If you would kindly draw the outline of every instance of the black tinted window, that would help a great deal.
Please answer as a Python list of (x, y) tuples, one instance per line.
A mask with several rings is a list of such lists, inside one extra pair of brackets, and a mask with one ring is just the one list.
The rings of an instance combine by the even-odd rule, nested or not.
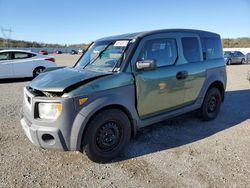
[(9, 58), (9, 53), (5, 52), (4, 53), (0, 53), (0, 61), (4, 60), (8, 60)]
[(175, 39), (153, 39), (155, 40), (150, 40), (146, 42), (139, 56), (138, 60), (155, 60), (157, 65), (157, 67), (165, 66), (174, 64), (176, 60), (177, 56), (177, 50), (176, 43)]
[(195, 37), (185, 37), (183, 38), (182, 39), (182, 43), (184, 56), (188, 62), (196, 62), (200, 61), (200, 56), (199, 43), (197, 38)]
[[(222, 51), (222, 47), (220, 38), (218, 37), (204, 37), (202, 38), (201, 39), (202, 44), (203, 58), (204, 60), (208, 59), (212, 59), (221, 58), (223, 53)], [(230, 52), (225, 52), (225, 55), (229, 55), (232, 53)]]

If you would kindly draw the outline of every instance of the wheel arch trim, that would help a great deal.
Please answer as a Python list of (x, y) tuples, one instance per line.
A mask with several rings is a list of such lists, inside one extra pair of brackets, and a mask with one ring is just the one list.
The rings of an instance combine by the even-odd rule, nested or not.
[(95, 115), (103, 110), (113, 108), (122, 110), (128, 117), (130, 121), (131, 125), (131, 129), (132, 135), (133, 136), (136, 134), (137, 126), (136, 120), (135, 113), (137, 114), (135, 108), (131, 103), (131, 98), (129, 102), (129, 100), (125, 98), (121, 98), (121, 96), (113, 94), (112, 96), (109, 95), (99, 98), (92, 102), (81, 110), (76, 117), (72, 126), (71, 134), (70, 139), (70, 150), (81, 150), (82, 148), (82, 143), (83, 137), (86, 131), (88, 124)]

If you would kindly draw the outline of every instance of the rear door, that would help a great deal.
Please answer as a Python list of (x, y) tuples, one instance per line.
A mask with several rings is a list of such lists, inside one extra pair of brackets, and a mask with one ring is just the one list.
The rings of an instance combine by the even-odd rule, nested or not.
[[(185, 76), (181, 77), (181, 73), (185, 74), (185, 65), (182, 64), (182, 59), (178, 57), (179, 51), (177, 43), (177, 39), (175, 34), (168, 33), (164, 34), (157, 34), (148, 36), (143, 38), (140, 43), (138, 47), (132, 60), (133, 70), (135, 76), (136, 84), (137, 108), (138, 113), (141, 118), (146, 118), (158, 114), (179, 108), (180, 108), (184, 105), (185, 87)], [(152, 60), (152, 59), (156, 61), (157, 66), (156, 70), (142, 70), (138, 71), (134, 68), (137, 61), (146, 60)]]
[(13, 76), (13, 71), (12, 64), (10, 58), (10, 53), (8, 52), (4, 52), (0, 53), (0, 77), (1, 79), (6, 78), (12, 78)]
[(241, 52), (239, 51), (237, 52), (238, 56), (238, 63), (241, 63), (244, 58), (245, 60), (245, 55)]
[(35, 56), (31, 53), (21, 52), (12, 52), (11, 59), (12, 57), (13, 63), (13, 76), (16, 77), (31, 77), (33, 74), (34, 66), (35, 68), (34, 59), (31, 57)]
[(240, 58), (237, 52), (234, 52), (232, 55), (232, 62), (235, 63), (240, 63)]
[(199, 36), (195, 34), (184, 34), (181, 38), (181, 42), (183, 53), (183, 58), (185, 62), (185, 69), (188, 73), (188, 75), (185, 81), (185, 93), (184, 102), (186, 105), (194, 103), (197, 99), (203, 85), (205, 81), (206, 75), (206, 64), (203, 62), (202, 49), (201, 41)]

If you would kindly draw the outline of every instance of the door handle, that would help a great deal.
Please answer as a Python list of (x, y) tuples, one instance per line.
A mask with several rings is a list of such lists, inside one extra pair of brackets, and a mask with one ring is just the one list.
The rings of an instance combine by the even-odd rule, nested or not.
[(178, 80), (182, 80), (187, 78), (188, 74), (188, 72), (186, 71), (181, 71), (177, 73), (176, 76), (177, 81)]

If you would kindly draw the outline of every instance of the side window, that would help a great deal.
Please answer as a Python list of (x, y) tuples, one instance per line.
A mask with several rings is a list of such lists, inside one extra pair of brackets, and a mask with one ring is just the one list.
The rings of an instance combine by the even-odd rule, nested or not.
[(0, 53), (0, 61), (7, 60), (9, 59), (9, 53), (5, 52), (4, 53)]
[(203, 58), (204, 60), (209, 59), (223, 58), (222, 57), (223, 55), (221, 41), (219, 37), (204, 37), (202, 38), (201, 39), (202, 44)]
[(15, 52), (14, 55), (14, 59), (23, 59), (32, 57), (32, 54), (20, 52)]
[(157, 65), (157, 67), (172, 65), (174, 64), (177, 58), (177, 48), (175, 39), (171, 39), (167, 38), (169, 39), (156, 39), (150, 40), (145, 43), (139, 56), (137, 60), (137, 61), (144, 60), (155, 60)]
[(245, 55), (241, 52), (238, 52), (238, 56), (243, 56)]
[(200, 52), (198, 39), (195, 37), (185, 37), (183, 38), (182, 39), (182, 43), (184, 56), (189, 63), (193, 62), (197, 62), (200, 61)]

